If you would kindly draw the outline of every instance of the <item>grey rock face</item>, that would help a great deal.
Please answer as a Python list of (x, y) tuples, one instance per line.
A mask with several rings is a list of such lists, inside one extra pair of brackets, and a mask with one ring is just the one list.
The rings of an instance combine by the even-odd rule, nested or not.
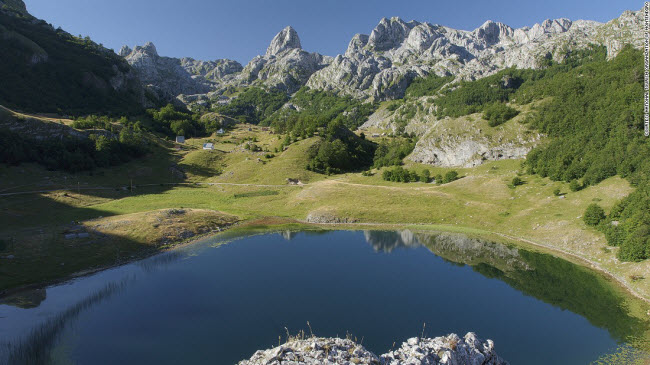
[(192, 100), (205, 101), (218, 96), (231, 87), (259, 86), (293, 93), (303, 86), (314, 72), (325, 67), (331, 62), (331, 58), (302, 50), (298, 33), (291, 27), (287, 27), (274, 37), (265, 55), (255, 57), (244, 67), (236, 61), (225, 59), (213, 61), (203, 61), (186, 58), (179, 59), (159, 56), (154, 45), (150, 43), (132, 50), (125, 45), (119, 52), (137, 71), (140, 77), (149, 88), (165, 99), (176, 98), (182, 102), (192, 103)]
[(189, 58), (175, 59), (159, 56), (152, 44), (134, 48), (123, 47), (119, 53), (134, 66), (149, 88), (169, 97), (176, 97), (182, 94), (205, 94), (220, 95), (232, 87), (257, 86), (282, 90), (292, 94), (305, 84), (312, 89), (327, 90), (359, 98), (386, 100), (403, 97), (407, 87), (414, 78), (434, 74), (441, 76), (452, 75), (468, 80), (484, 77), (509, 67), (524, 68), (540, 68), (548, 55), (558, 61), (565, 57), (567, 44), (574, 49), (584, 48), (594, 44), (606, 46), (611, 59), (628, 43), (640, 49), (643, 45), (643, 17), (641, 11), (626, 11), (620, 17), (605, 24), (592, 21), (562, 19), (548, 20), (530, 27), (515, 29), (501, 23), (488, 21), (473, 31), (458, 30), (439, 25), (414, 21), (406, 22), (398, 18), (383, 18), (369, 35), (357, 34), (351, 40), (345, 53), (334, 58), (304, 51), (297, 33), (292, 27), (286, 27), (273, 38), (265, 54), (255, 57), (244, 67), (232, 60), (198, 61)]
[(381, 356), (381, 363), (387, 365), (396, 365), (407, 364), (411, 365), (438, 364), (471, 365), (494, 365), (509, 364), (496, 354), (493, 341), (489, 340), (484, 342), (476, 337), (475, 333), (469, 332), (462, 339), (455, 334), (429, 339), (412, 338), (403, 343), (399, 349), (390, 352)]
[(351, 363), (364, 364), (379, 364), (379, 358), (361, 346), (348, 339), (332, 338), (312, 338), (310, 339), (289, 342), (285, 344), (272, 349), (257, 351), (250, 359), (239, 362), (239, 365), (244, 365), (299, 364), (347, 364)]
[(310, 53), (302, 50), (300, 40), (296, 31), (290, 26), (284, 29), (274, 37), (269, 46), (265, 55), (254, 57), (242, 71), (229, 85), (242, 86), (248, 86), (255, 85), (292, 93), (304, 85), (313, 73), (325, 67), (331, 62), (331, 58), (317, 53)]
[(468, 333), (462, 338), (454, 334), (433, 338), (412, 338), (403, 343), (400, 348), (383, 355), (377, 356), (360, 345), (348, 339), (332, 338), (313, 338), (292, 341), (272, 349), (258, 351), (248, 360), (241, 361), (238, 365), (315, 364), (358, 364), (399, 365), (403, 364), (418, 365), (452, 364), (457, 365), (494, 365), (509, 364), (496, 354), (493, 343), (490, 339), (484, 342), (476, 337), (475, 333)]
[(289, 49), (302, 49), (301, 43), (297, 33), (291, 26), (288, 26), (276, 35), (267, 49), (266, 56), (274, 56), (280, 53)]
[(131, 55), (132, 50), (131, 48), (125, 45), (123, 45), (118, 53), (118, 55), (122, 57), (127, 57), (130, 53)]
[(188, 58), (179, 59), (159, 56), (154, 43), (149, 42), (142, 46), (136, 46), (133, 50), (124, 45), (119, 52), (136, 71), (139, 77), (145, 85), (163, 99), (170, 100), (182, 94), (205, 94), (214, 89), (214, 84), (229, 75), (241, 71), (242, 66), (234, 60), (198, 61)]
[(413, 152), (409, 157), (410, 160), (420, 163), (446, 167), (473, 167), (481, 164), (487, 160), (492, 161), (506, 159), (514, 159), (525, 158), (527, 154), (533, 147), (510, 143), (497, 146), (491, 146), (487, 143), (479, 140), (473, 140), (470, 138), (456, 140), (442, 141), (438, 139), (427, 139), (419, 142)]
[(380, 100), (399, 98), (403, 96), (407, 86), (413, 78), (433, 73), (440, 75), (455, 75), (463, 79), (474, 79), (487, 76), (507, 67), (528, 68), (539, 68), (543, 58), (550, 54), (557, 62), (566, 55), (566, 45), (576, 48), (583, 48), (591, 44), (607, 45), (608, 57), (614, 57), (623, 46), (628, 43), (638, 48), (642, 47), (642, 11), (633, 12), (627, 11), (621, 17), (606, 24), (590, 21), (562, 19), (548, 20), (534, 26), (515, 29), (501, 23), (488, 21), (473, 31), (457, 30), (442, 26), (412, 21), (407, 23), (398, 18), (382, 19), (369, 36), (360, 34), (354, 36), (345, 54), (337, 56), (329, 66), (315, 73), (306, 84), (311, 88), (336, 91), (361, 98), (370, 97)]
[(181, 66), (189, 73), (194, 76), (199, 76), (217, 83), (226, 78), (226, 76), (232, 75), (242, 71), (243, 67), (239, 62), (227, 59), (221, 59), (214, 61), (205, 61), (195, 60), (191, 58), (182, 58), (180, 61)]

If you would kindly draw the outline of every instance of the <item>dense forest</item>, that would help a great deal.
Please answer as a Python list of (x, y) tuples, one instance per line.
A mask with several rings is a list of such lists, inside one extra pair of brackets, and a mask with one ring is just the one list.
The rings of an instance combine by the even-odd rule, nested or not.
[(70, 172), (77, 172), (91, 170), (100, 167), (107, 167), (121, 164), (142, 156), (149, 150), (141, 133), (128, 128), (122, 128), (118, 135), (102, 134), (90, 134), (88, 138), (67, 137), (60, 139), (38, 139), (26, 137), (20, 134), (6, 130), (0, 132), (0, 159), (0, 163), (11, 165), (17, 165), (24, 162), (35, 162), (51, 170), (62, 170)]

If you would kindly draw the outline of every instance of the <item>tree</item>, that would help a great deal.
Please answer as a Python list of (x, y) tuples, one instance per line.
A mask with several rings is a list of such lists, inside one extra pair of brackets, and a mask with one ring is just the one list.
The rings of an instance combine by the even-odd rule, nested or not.
[(443, 176), (440, 174), (436, 174), (434, 178), (435, 182), (437, 185), (441, 185), (443, 182)]
[(443, 180), (443, 183), (449, 183), (454, 181), (458, 179), (458, 174), (455, 170), (451, 170), (446, 173)]
[(427, 169), (423, 169), (420, 174), (419, 179), (421, 182), (427, 183), (430, 181), (431, 177), (430, 171)]
[(642, 225), (636, 229), (633, 233), (626, 238), (621, 247), (618, 253), (619, 260), (627, 261), (641, 261), (648, 258), (650, 243), (650, 226), (646, 225)]
[(597, 226), (605, 217), (605, 213), (602, 207), (601, 208), (598, 204), (592, 203), (587, 208), (583, 216), (583, 219), (586, 224), (590, 226)]
[(576, 180), (574, 179), (573, 181), (572, 179), (569, 185), (569, 189), (573, 192), (575, 192), (580, 190), (583, 188), (581, 184)]
[(483, 116), (484, 119), (488, 120), (488, 126), (495, 127), (502, 124), (511, 119), (519, 114), (518, 111), (502, 103), (495, 103), (485, 109)]

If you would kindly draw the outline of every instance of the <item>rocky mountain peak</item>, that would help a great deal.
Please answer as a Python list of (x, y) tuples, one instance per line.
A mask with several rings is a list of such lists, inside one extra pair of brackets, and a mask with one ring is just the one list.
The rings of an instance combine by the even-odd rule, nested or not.
[(502, 39), (502, 37), (511, 37), (515, 31), (512, 28), (502, 23), (492, 21), (488, 19), (481, 27), (477, 28), (474, 32), (477, 38), (483, 40), (487, 45), (491, 45), (499, 43)]
[(346, 56), (350, 56), (361, 51), (364, 47), (368, 44), (369, 36), (364, 34), (356, 34), (352, 39), (349, 44), (346, 52)]
[(291, 26), (288, 26), (285, 28), (274, 37), (271, 43), (267, 49), (266, 56), (274, 56), (284, 51), (291, 49), (302, 49), (301, 44), (299, 37), (297, 33)]
[(382, 51), (390, 49), (400, 45), (407, 37), (411, 29), (420, 23), (414, 22), (407, 23), (398, 17), (394, 17), (392, 18), (382, 18), (378, 25), (373, 30), (369, 38), (368, 43), (371, 47), (378, 51)]
[(120, 50), (119, 49), (118, 55), (122, 57), (125, 57), (132, 53), (132, 49), (128, 46), (127, 45), (123, 45)]
[[(146, 42), (144, 46), (140, 47), (140, 49), (141, 51), (150, 55), (158, 56), (158, 54), (157, 50), (155, 46), (152, 42)], [(136, 49), (138, 48), (137, 46)]]

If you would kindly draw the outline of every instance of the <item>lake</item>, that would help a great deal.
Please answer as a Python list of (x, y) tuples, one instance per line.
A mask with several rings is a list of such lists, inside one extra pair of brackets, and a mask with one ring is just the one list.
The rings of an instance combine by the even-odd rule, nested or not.
[(479, 337), (495, 341), (497, 354), (514, 364), (587, 364), (623, 345), (629, 336), (640, 336), (647, 330), (646, 325), (626, 313), (623, 296), (604, 279), (583, 268), (557, 258), (488, 241), (452, 234), (381, 231), (310, 231), (247, 235), (226, 233), (171, 252), (50, 287), (18, 294), (0, 301), (0, 363), (119, 364), (233, 364), (252, 355), (256, 350), (277, 346), (289, 332), (295, 335), (299, 330), (325, 337), (350, 335), (379, 356), (409, 338), (422, 335), (433, 337), (453, 333), (476, 332)]

